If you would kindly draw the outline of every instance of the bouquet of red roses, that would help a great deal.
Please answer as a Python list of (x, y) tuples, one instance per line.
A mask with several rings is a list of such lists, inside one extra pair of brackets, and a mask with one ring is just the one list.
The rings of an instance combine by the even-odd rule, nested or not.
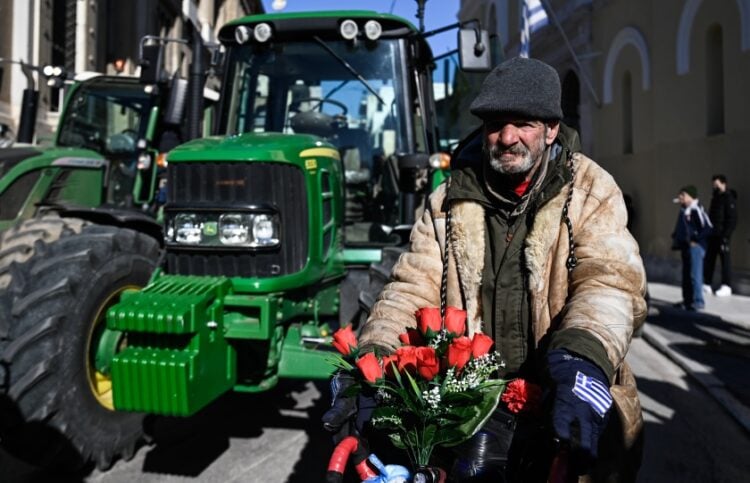
[(444, 321), (438, 308), (423, 308), (416, 313), (417, 327), (399, 335), (403, 345), (392, 354), (384, 355), (369, 352), (359, 355), (355, 336), (350, 325), (334, 333), (333, 344), (345, 357), (335, 362), (339, 369), (351, 373), (358, 382), (357, 389), (374, 392), (377, 405), (370, 422), (375, 428), (386, 432), (394, 445), (407, 451), (412, 462), (417, 466), (427, 465), (435, 447), (457, 445), (472, 436), (484, 423), (497, 406), (506, 382), (497, 378), (497, 371), (503, 364), (496, 352), (491, 352), (493, 340), (485, 334), (477, 333), (470, 337), (466, 336), (466, 311), (447, 306)]

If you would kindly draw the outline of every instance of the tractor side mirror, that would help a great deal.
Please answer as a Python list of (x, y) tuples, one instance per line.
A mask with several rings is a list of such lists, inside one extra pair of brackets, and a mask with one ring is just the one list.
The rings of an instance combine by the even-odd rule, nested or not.
[(458, 32), (458, 38), (460, 66), (463, 71), (470, 72), (486, 72), (490, 70), (492, 66), (491, 61), (489, 35), (487, 31), (476, 28), (461, 28)]
[(161, 75), (162, 55), (163, 47), (160, 43), (146, 44), (141, 44), (139, 64), (141, 66), (140, 79), (143, 84), (155, 84), (159, 82)]
[(420, 193), (427, 185), (429, 177), (428, 169), (430, 165), (429, 160), (429, 155), (425, 153), (412, 153), (410, 154), (401, 154), (397, 155), (397, 159), (399, 171), (399, 187), (402, 192), (407, 193)]
[(212, 44), (208, 46), (209, 52), (209, 63), (210, 67), (217, 71), (220, 70), (223, 64), (225, 56), (220, 44)]
[(166, 124), (178, 125), (182, 123), (184, 114), (188, 87), (188, 81), (175, 75), (170, 82), (168, 100), (164, 114), (163, 119)]
[[(0, 148), (8, 147), (13, 144), (13, 140), (10, 127), (7, 123), (0, 123)], [(3, 164), (4, 163), (0, 162), (0, 174), (3, 170)]]

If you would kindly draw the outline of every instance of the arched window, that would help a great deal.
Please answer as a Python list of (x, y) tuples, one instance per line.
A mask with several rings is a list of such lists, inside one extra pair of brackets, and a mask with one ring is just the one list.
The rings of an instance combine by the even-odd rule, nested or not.
[(623, 154), (633, 154), (633, 116), (632, 93), (632, 77), (630, 72), (626, 71), (623, 76), (622, 85), (622, 123), (623, 145)]
[(562, 97), (561, 101), (563, 113), (563, 122), (573, 128), (580, 132), (580, 115), (579, 111), (580, 99), (580, 85), (578, 77), (575, 72), (571, 70), (566, 74), (562, 84)]
[(723, 134), (725, 130), (724, 119), (724, 73), (723, 50), (723, 36), (722, 27), (718, 24), (713, 24), (708, 29), (706, 35), (706, 105), (707, 135)]

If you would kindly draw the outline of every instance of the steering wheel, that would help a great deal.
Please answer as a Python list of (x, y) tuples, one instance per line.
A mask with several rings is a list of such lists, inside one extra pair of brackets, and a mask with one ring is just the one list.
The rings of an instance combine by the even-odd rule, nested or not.
[(108, 151), (114, 153), (132, 152), (135, 151), (136, 145), (137, 132), (134, 129), (128, 128), (121, 132), (110, 136), (106, 141), (106, 146)]
[[(331, 136), (340, 127), (341, 119), (345, 117), (348, 111), (346, 105), (339, 101), (331, 99), (311, 97), (296, 100), (297, 103), (310, 102), (319, 102), (316, 106), (318, 110), (313, 110), (302, 112), (297, 108), (292, 110), (295, 114), (290, 120), (290, 125), (295, 132), (307, 133), (325, 137)], [(322, 104), (329, 103), (341, 109), (341, 113), (334, 116), (322, 112)]]

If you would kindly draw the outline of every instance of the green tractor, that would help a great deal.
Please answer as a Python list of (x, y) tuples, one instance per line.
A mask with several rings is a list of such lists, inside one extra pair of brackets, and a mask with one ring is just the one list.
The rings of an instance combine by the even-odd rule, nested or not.
[[(14, 234), (2, 233), (0, 237), (0, 253), (7, 249), (8, 238), (18, 232), (20, 223), (51, 213), (64, 217), (92, 218), (96, 223), (107, 217), (111, 224), (122, 225), (130, 222), (149, 226), (145, 229), (157, 239), (161, 239), (160, 225), (152, 222), (160, 204), (156, 198), (167, 151), (190, 138), (200, 135), (187, 133), (185, 116), (189, 82), (176, 75), (168, 76), (161, 67), (165, 43), (179, 40), (147, 36), (141, 42), (141, 76), (110, 76), (87, 72), (72, 76), (59, 67), (36, 68), (53, 86), (69, 85), (52, 146), (22, 144), (0, 150), (0, 233), (14, 226)], [(25, 91), (19, 137), (29, 142), (33, 137), (36, 103), (26, 102), (27, 97), (35, 99), (39, 92), (30, 88)], [(211, 114), (219, 93), (199, 86), (206, 96), (207, 114)], [(0, 254), (0, 275), (8, 266)], [(207, 115), (205, 123), (210, 124), (213, 116)], [(24, 64), (25, 71), (33, 68)]]
[[(423, 32), (399, 17), (360, 10), (248, 16), (222, 27), (218, 38), (227, 49), (215, 136), (191, 141), (169, 152), (163, 252), (155, 272), (150, 274), (160, 243), (137, 230), (91, 223), (54, 242), (42, 244), (31, 259), (11, 266), (12, 282), (0, 297), (0, 374), (5, 370), (6, 404), (12, 411), (0, 421), (0, 438), (15, 453), (30, 458), (49, 455), (53, 463), (93, 460), (104, 469), (118, 456), (129, 457), (143, 433), (142, 420), (149, 415), (190, 416), (228, 391), (253, 392), (271, 390), (281, 378), (326, 379), (332, 374), (330, 332), (342, 324), (357, 323), (372, 302), (373, 285), (379, 285), (407, 241), (411, 225), (430, 190), (444, 179), (446, 167), (433, 155), (439, 149), (431, 74), (435, 62)], [(477, 67), (487, 53), (478, 30), (463, 56)]]
[[(0, 428), (2, 445), (34, 462), (46, 463), (35, 448), (35, 422), (27, 435), (21, 421), (40, 421), (67, 405), (60, 383), (71, 377), (71, 365), (54, 366), (61, 356), (86, 358), (69, 352), (71, 348), (87, 345), (79, 340), (90, 336), (91, 320), (104, 320), (106, 308), (115, 303), (122, 289), (144, 287), (157, 264), (163, 242), (162, 225), (155, 220), (160, 204), (166, 150), (183, 142), (188, 83), (176, 76), (167, 77), (161, 68), (162, 49), (167, 40), (148, 36), (141, 45), (143, 69), (140, 78), (125, 76), (79, 75), (68, 90), (53, 146), (24, 145), (0, 149)], [(32, 314), (20, 314), (32, 284), (38, 295), (51, 301), (60, 317), (55, 320), (54, 346), (40, 339), (29, 353), (18, 345), (35, 330), (47, 331)], [(34, 391), (27, 395), (23, 384), (10, 375), (11, 366), (15, 375), (41, 370), (40, 381), (56, 370), (55, 394), (39, 398)], [(65, 451), (54, 458), (59, 461), (96, 460), (102, 468), (108, 465), (113, 452), (105, 449), (102, 456), (91, 454), (87, 446), (77, 443), (71, 459)], [(89, 395), (94, 394), (97, 407), (107, 406), (107, 382), (92, 376)], [(49, 285), (49, 280), (74, 290), (81, 283), (90, 283), (80, 300), (72, 300)], [(118, 435), (118, 455), (135, 448), (140, 431), (132, 438)], [(213, 109), (210, 90), (201, 85), (208, 112)], [(46, 265), (43, 276), (36, 272), (42, 259)], [(84, 257), (74, 264), (66, 264), (70, 257)], [(116, 255), (126, 253), (121, 261)], [(63, 239), (75, 235), (69, 242)]]

